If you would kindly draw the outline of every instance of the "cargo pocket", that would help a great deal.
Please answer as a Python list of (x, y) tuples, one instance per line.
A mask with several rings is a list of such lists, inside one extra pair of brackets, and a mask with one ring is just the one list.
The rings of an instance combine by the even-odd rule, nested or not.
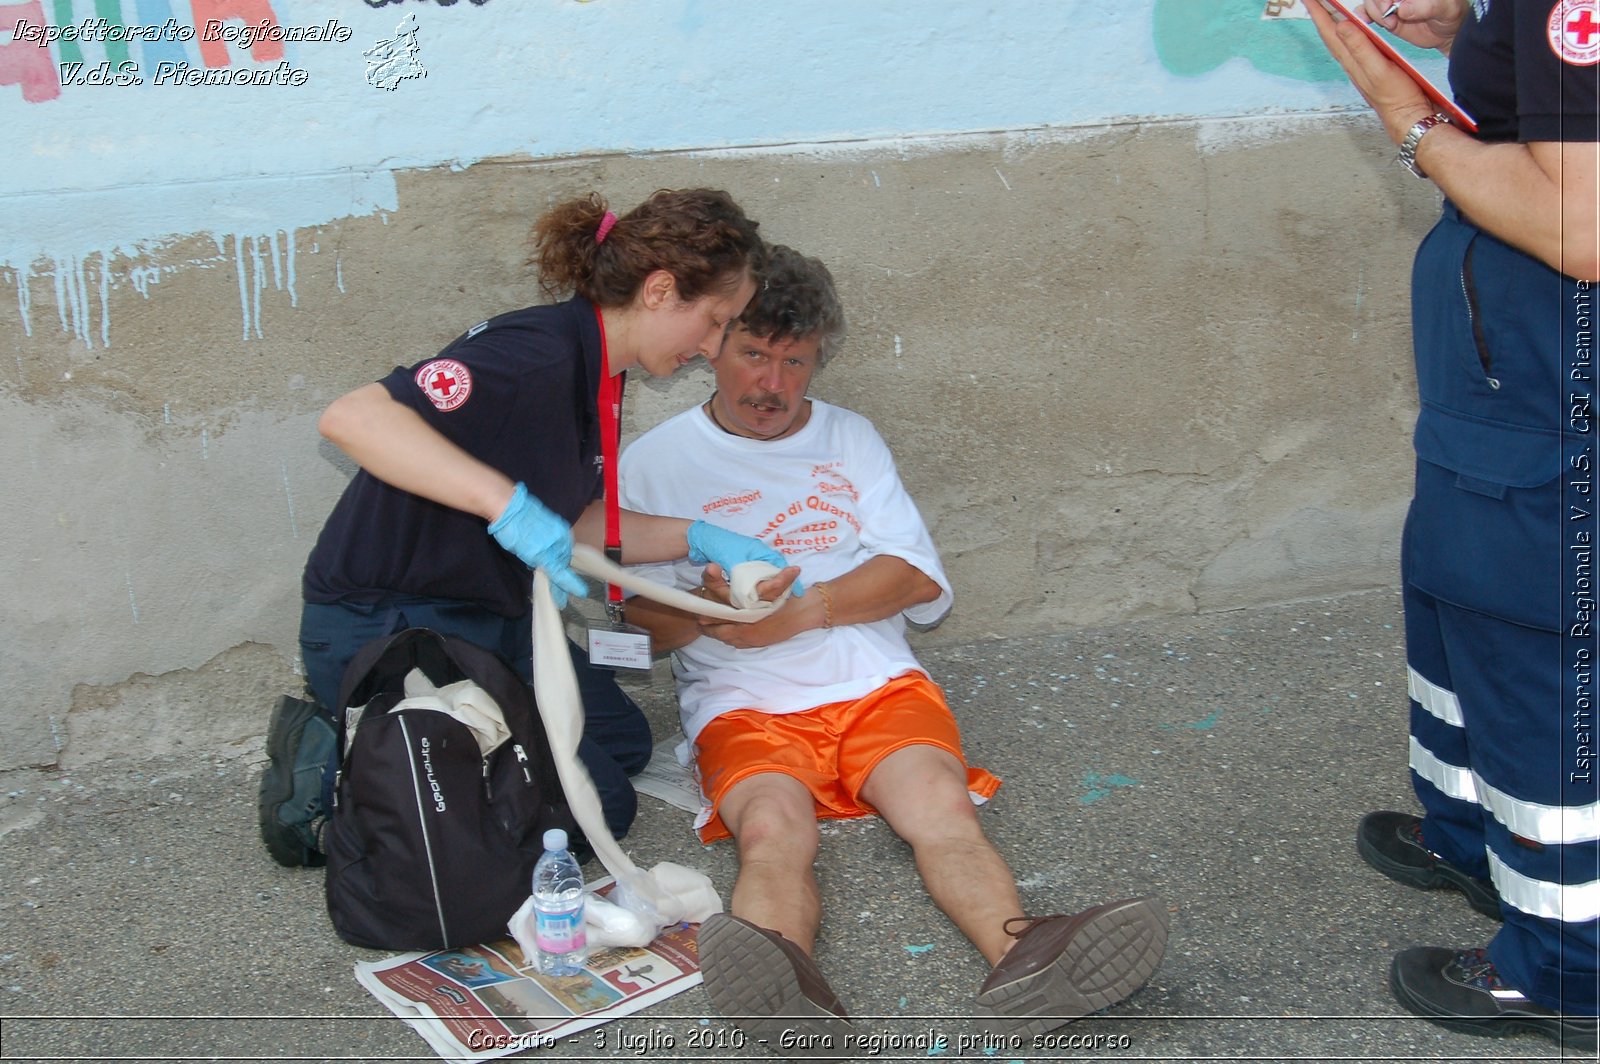
[(1564, 442), (1559, 431), (1509, 425), (1448, 411), (1424, 402), (1418, 416), (1413, 441), (1418, 458), (1458, 474), (1457, 488), (1497, 498), (1503, 497), (1505, 488), (1533, 488), (1559, 477), (1564, 467)]

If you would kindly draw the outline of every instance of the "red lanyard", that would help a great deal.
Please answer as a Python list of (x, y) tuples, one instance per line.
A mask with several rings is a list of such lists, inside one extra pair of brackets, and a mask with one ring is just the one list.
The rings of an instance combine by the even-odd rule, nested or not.
[[(597, 404), (600, 420), (605, 509), (605, 555), (620, 566), (622, 560), (618, 474), (618, 453), (620, 438), (620, 410), (625, 384), (625, 370), (614, 377), (610, 372), (605, 328), (600, 306), (596, 303), (594, 310), (600, 334), (601, 354), (601, 379), (597, 394)], [(622, 621), (623, 591), (618, 585), (608, 584), (607, 597), (607, 612), (613, 621)]]

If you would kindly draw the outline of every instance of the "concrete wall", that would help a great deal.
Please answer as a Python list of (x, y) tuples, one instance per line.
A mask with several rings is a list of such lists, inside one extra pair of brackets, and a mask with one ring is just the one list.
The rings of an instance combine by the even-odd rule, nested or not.
[[(304, 0), (0, 0), (0, 106), (10, 158), (0, 177), (0, 285), (16, 294), (0, 303), (3, 535), (9, 550), (0, 667), (12, 694), (0, 707), (0, 768), (80, 761), (258, 736), (273, 692), (294, 689), (299, 567), (351, 467), (314, 433), (317, 413), (341, 392), (424, 356), (479, 319), (535, 298), (523, 260), (528, 222), (555, 199), (596, 189), (624, 207), (656, 188), (710, 184), (730, 189), (770, 236), (828, 260), (841, 282), (853, 332), (814, 392), (872, 416), (890, 442), (944, 552), (959, 595), (955, 614), (925, 641), (959, 642), (1150, 615), (1232, 608), (1393, 583), (1409, 467), (1408, 258), (1438, 206), (1430, 185), (1411, 180), (1302, 21), (1234, 0), (1141, 0), (1107, 20), (1100, 5), (1044, 0), (962, 5), (591, 0), (315, 4)], [(707, 395), (711, 376), (702, 368), (630, 389), (630, 434)], [(208, 18), (230, 27), (331, 27), (348, 40), (202, 44)], [(38, 43), (12, 26), (92, 26), (95, 18), (148, 31), (155, 40)], [(193, 72), (263, 72), (279, 85), (189, 85)], [(103, 61), (144, 84), (72, 84)]]

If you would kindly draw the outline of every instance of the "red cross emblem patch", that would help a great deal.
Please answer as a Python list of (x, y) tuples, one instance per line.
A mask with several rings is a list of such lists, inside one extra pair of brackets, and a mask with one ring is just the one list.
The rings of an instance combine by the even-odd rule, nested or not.
[(1560, 0), (1554, 6), (1547, 25), (1548, 37), (1551, 47), (1564, 62), (1578, 66), (1591, 66), (1600, 61), (1600, 0)]
[(427, 363), (418, 369), (415, 375), (415, 382), (435, 407), (441, 411), (452, 411), (467, 402), (472, 386), (471, 374), (462, 363), (449, 359), (437, 359)]

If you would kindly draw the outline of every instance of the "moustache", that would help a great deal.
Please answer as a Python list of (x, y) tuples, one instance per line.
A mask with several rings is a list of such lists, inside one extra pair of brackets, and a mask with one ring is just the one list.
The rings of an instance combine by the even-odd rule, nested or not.
[(788, 411), (788, 405), (781, 396), (774, 394), (748, 396), (740, 400), (741, 405), (761, 406), (774, 408), (779, 411)]

